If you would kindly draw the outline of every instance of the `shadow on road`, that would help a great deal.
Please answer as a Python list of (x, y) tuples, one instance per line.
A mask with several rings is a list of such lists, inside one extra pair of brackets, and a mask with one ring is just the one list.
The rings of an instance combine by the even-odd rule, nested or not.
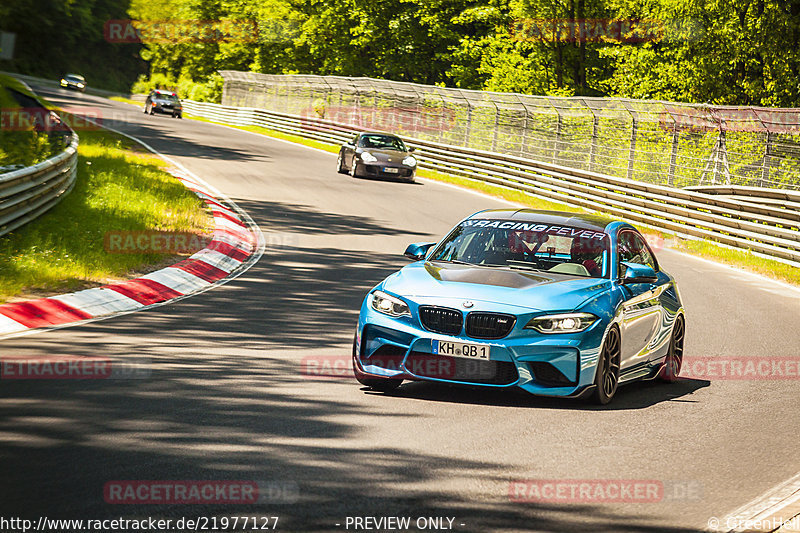
[[(529, 408), (576, 409), (576, 403), (533, 399), (502, 393), (468, 391), (415, 383), (400, 391), (409, 402), (364, 404), (356, 383), (304, 379), (298, 363), (307, 353), (341, 354), (349, 348), (360, 302), (371, 286), (406, 262), (399, 254), (364, 253), (333, 246), (286, 245), (269, 250), (256, 266), (228, 285), (167, 306), (78, 327), (0, 342), (1, 355), (103, 356), (118, 359), (135, 358), (149, 361), (151, 373), (145, 380), (0, 381), (0, 478), (4, 487), (0, 515), (24, 517), (107, 518), (256, 515), (281, 516), (280, 531), (339, 531), (346, 516), (453, 516), (464, 525), (455, 531), (502, 531), (685, 532), (690, 530), (652, 526), (657, 509), (644, 509), (634, 520), (627, 506), (584, 506), (510, 502), (508, 484), (520, 465), (458, 457), (444, 449), (423, 450), (414, 446), (418, 435), (435, 431), (435, 416), (410, 409), (411, 399), (429, 400), (431, 412), (442, 401)], [(209, 480), (289, 481), (299, 486), (299, 500), (293, 504), (224, 505), (108, 505), (103, 498), (103, 484), (113, 480)], [(398, 235), (396, 228), (367, 217), (345, 217), (294, 205), (239, 202), (264, 227), (309, 234)], [(680, 383), (671, 387), (641, 386), (622, 391), (615, 408), (631, 409), (689, 394), (699, 385)], [(396, 446), (369, 446), (371, 432), (400, 423), (412, 428)], [(174, 154), (193, 155), (194, 147), (175, 142)], [(542, 471), (531, 449), (530, 476)], [(256, 157), (230, 150), (225, 157)], [(453, 439), (470, 439), (469, 434), (452, 435)], [(211, 157), (206, 147), (197, 157)]]

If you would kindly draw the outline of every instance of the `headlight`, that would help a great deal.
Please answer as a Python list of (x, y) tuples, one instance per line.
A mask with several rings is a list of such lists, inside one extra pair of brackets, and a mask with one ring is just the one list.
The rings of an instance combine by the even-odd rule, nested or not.
[(408, 306), (401, 300), (395, 297), (389, 295), (381, 291), (374, 291), (371, 296), (371, 307), (378, 312), (394, 317), (411, 316)]
[(366, 163), (372, 163), (378, 161), (378, 160), (375, 156), (368, 152), (362, 152), (361, 157), (362, 161)]
[(407, 156), (407, 157), (403, 159), (402, 163), (407, 166), (413, 167), (417, 165), (417, 160), (412, 156)]
[(67, 81), (65, 79), (61, 79), (60, 82), (63, 85), (67, 84)]
[(76, 85), (80, 88), (83, 88), (84, 86), (84, 84), (83, 83), (79, 83)]
[(548, 334), (557, 333), (574, 333), (584, 331), (599, 319), (594, 315), (587, 313), (567, 313), (561, 314), (540, 316), (532, 318), (525, 327), (527, 329), (534, 329), (542, 333)]

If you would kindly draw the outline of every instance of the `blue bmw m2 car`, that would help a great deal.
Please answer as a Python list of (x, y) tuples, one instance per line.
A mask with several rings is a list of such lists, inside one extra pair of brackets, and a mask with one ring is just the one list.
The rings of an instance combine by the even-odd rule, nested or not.
[(570, 213), (506, 209), (481, 211), (458, 223), (441, 242), (411, 244), (404, 254), (415, 262), (384, 279), (367, 294), (361, 309), (353, 350), (355, 376), (361, 384), (384, 392), (398, 387), (405, 380), (422, 380), (494, 388), (517, 387), (536, 395), (564, 397), (591, 397), (602, 405), (611, 401), (621, 383), (644, 379), (676, 380), (682, 366), (685, 325), (684, 311), (674, 278), (662, 270), (643, 236), (630, 224), (597, 216)]

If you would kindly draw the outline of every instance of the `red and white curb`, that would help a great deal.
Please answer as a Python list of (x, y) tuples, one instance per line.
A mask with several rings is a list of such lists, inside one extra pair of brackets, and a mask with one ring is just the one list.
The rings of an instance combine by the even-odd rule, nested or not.
[(147, 307), (159, 305), (210, 289), (214, 286), (231, 280), (244, 272), (262, 256), (264, 244), (261, 231), (249, 215), (183, 166), (158, 152), (145, 143), (122, 132), (108, 128), (136, 141), (181, 170), (173, 175), (203, 200), (211, 210), (215, 227), (211, 241), (206, 248), (171, 266), (131, 280), (63, 295), (0, 305), (0, 337), (15, 336), (32, 330), (51, 329), (137, 311)]

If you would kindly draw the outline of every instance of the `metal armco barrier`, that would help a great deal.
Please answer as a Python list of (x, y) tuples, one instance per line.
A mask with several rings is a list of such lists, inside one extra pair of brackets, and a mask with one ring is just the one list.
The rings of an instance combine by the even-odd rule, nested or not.
[[(733, 247), (751, 250), (760, 255), (771, 257), (800, 267), (800, 209), (794, 202), (795, 194), (790, 191), (759, 188), (759, 199), (737, 194), (719, 194), (724, 188), (701, 192), (636, 181), (520, 157), (414, 139), (406, 139), (408, 144), (417, 148), (421, 167), (524, 191), (539, 197), (604, 212), (683, 236), (713, 240)], [(184, 101), (184, 111), (188, 114), (227, 124), (241, 126), (258, 126), (323, 142), (339, 144), (364, 128), (319, 119), (255, 109), (189, 101)], [(782, 202), (763, 202), (771, 193), (777, 195), (775, 199), (785, 198)]]
[(543, 96), (460, 89), (361, 77), (268, 74), (223, 70), (224, 85), (222, 104), (318, 118), (401, 135), (430, 142), (511, 155), (566, 167), (654, 184), (680, 187), (723, 184), (800, 190), (800, 108), (741, 107), (618, 98)]

